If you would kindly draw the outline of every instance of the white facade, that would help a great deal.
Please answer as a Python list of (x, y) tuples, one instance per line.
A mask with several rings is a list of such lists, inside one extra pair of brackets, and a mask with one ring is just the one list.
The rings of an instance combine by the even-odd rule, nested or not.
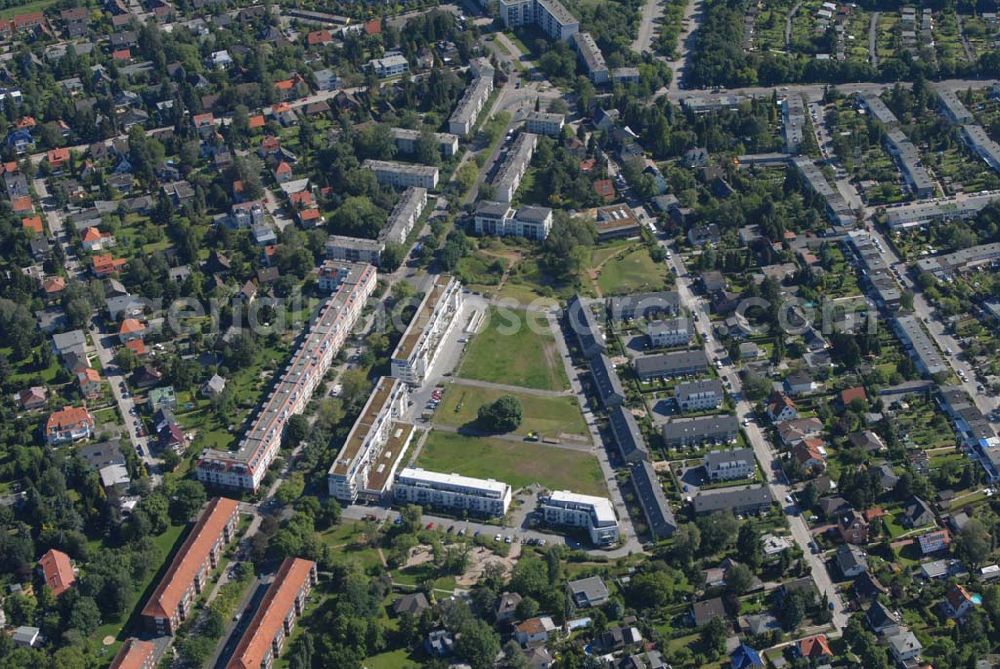
[(411, 504), (467, 511), (475, 514), (495, 516), (504, 516), (509, 508), (512, 494), (510, 486), (502, 482), (474, 478), (453, 474), (436, 473), (414, 468), (405, 468), (400, 473), (393, 487), (394, 498), (397, 504)]
[(331, 261), (362, 262), (378, 266), (384, 246), (382, 241), (338, 235), (331, 235), (326, 242), (325, 249), (326, 255)]
[(391, 360), (391, 373), (393, 377), (413, 386), (420, 385), (426, 377), (447, 334), (455, 323), (463, 303), (462, 285), (451, 275), (440, 275), (436, 279), (431, 289), (425, 296), (394, 351)]
[(403, 74), (409, 70), (409, 66), (406, 58), (399, 54), (391, 54), (379, 59), (373, 59), (367, 63), (379, 78), (386, 78)]
[(712, 379), (678, 383), (674, 389), (677, 405), (683, 411), (698, 411), (718, 408), (724, 399), (724, 390), (721, 382)]
[(506, 28), (530, 24), (535, 24), (551, 38), (566, 41), (579, 31), (579, 21), (557, 0), (500, 0), (499, 7), (501, 20)]
[(380, 185), (386, 185), (397, 188), (420, 187), (430, 190), (435, 188), (438, 182), (439, 172), (437, 167), (405, 163), (393, 161), (367, 160), (363, 162), (362, 167), (373, 171)]
[(597, 85), (608, 83), (610, 79), (610, 71), (600, 50), (592, 36), (588, 33), (577, 33), (571, 37), (578, 54), (579, 60), (583, 63), (592, 82)]
[(466, 89), (449, 120), (449, 131), (455, 135), (466, 136), (471, 132), (482, 110), (494, 88), (494, 68), (484, 66), (472, 82)]
[(538, 136), (532, 133), (524, 132), (517, 137), (504, 162), (501, 166), (493, 183), (495, 190), (495, 197), (497, 201), (508, 203), (512, 201), (529, 166), (535, 149), (537, 145)]
[[(421, 131), (402, 128), (392, 128), (391, 131), (393, 135), (395, 144), (398, 151), (405, 154), (411, 154), (415, 152), (417, 142), (421, 136)], [(455, 155), (458, 150), (458, 138), (454, 133), (431, 133), (438, 145), (438, 147), (444, 157), (449, 157)]]
[(361, 314), (366, 301), (375, 289), (377, 272), (374, 266), (359, 264), (353, 266), (350, 274), (326, 303), (260, 409), (252, 425), (240, 442), (237, 451), (205, 450), (197, 465), (197, 479), (204, 483), (256, 491), (279, 450), (286, 421), (293, 415), (301, 412), (309, 401), (316, 386), (322, 379)]
[(540, 498), (540, 505), (546, 523), (555, 525), (584, 528), (588, 531), (591, 541), (595, 545), (608, 545), (617, 542), (619, 538), (619, 527), (612, 503), (606, 498), (578, 494), (567, 491), (557, 491), (546, 497)]
[(706, 455), (704, 465), (708, 476), (711, 481), (722, 481), (746, 479), (752, 476), (756, 469), (756, 462), (751, 449), (736, 449), (724, 451), (712, 451)]
[(652, 347), (668, 347), (686, 345), (690, 342), (691, 334), (688, 318), (676, 318), (667, 320), (649, 322), (647, 326), (647, 333)]
[(474, 219), (474, 228), (477, 235), (514, 236), (539, 241), (546, 239), (551, 230), (553, 219), (552, 209), (530, 206), (522, 207), (516, 211), (504, 203), (492, 202), (482, 202), (477, 209)]
[[(412, 426), (400, 424), (396, 421), (406, 409), (409, 396), (407, 387), (397, 380), (386, 377), (381, 377), (351, 430), (328, 473), (328, 491), (331, 496), (351, 504), (361, 496), (379, 499), (391, 486), (396, 467), (406, 449), (412, 436)], [(399, 442), (394, 451), (386, 448), (394, 438)]]
[(534, 111), (529, 113), (526, 119), (525, 129), (531, 133), (555, 137), (559, 137), (565, 124), (565, 117), (563, 114)]

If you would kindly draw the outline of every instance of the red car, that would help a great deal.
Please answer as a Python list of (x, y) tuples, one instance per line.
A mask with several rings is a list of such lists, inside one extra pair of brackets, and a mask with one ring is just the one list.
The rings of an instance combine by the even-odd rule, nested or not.
[(434, 525), (434, 523), (432, 522), (427, 524), (425, 529), (429, 530), (433, 529)]

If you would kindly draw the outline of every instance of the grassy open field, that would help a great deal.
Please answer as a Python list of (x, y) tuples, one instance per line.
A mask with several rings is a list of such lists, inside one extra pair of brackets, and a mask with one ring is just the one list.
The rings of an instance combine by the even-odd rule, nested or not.
[(478, 478), (491, 478), (505, 482), (518, 489), (536, 482), (552, 490), (568, 489), (578, 493), (606, 496), (607, 491), (599, 464), (590, 453), (529, 442), (516, 442), (491, 438), (480, 438), (436, 431), (431, 431), (415, 464), (432, 471), (457, 473)]
[[(667, 269), (665, 264), (653, 262), (645, 245), (640, 244), (629, 250), (608, 259), (600, 266), (597, 283), (603, 295), (625, 294), (635, 292), (660, 290), (665, 288)], [(595, 251), (594, 256), (599, 264), (599, 251)]]
[[(568, 380), (552, 334), (544, 315), (522, 311), (499, 310), (491, 307), (488, 317), (489, 321), (481, 332), (475, 336), (457, 374), (464, 378), (548, 390), (564, 390), (569, 388)], [(531, 325), (526, 321), (531, 318)]]
[(512, 393), (452, 383), (448, 388), (434, 417), (434, 422), (446, 425), (459, 427), (476, 420), (479, 407), (493, 402), (502, 395), (509, 394), (520, 400), (524, 411), (524, 417), (521, 425), (515, 432), (522, 435), (536, 431), (541, 437), (554, 436), (560, 433), (576, 434), (586, 436), (588, 431), (575, 397), (542, 397), (520, 393)]
[(51, 6), (55, 4), (55, 0), (34, 0), (36, 1), (26, 3), (16, 6), (12, 6), (4, 9), (0, 9), (0, 19), (9, 19), (15, 16), (25, 14), (36, 12), (42, 12), (46, 10)]
[(421, 665), (410, 659), (410, 653), (404, 649), (399, 650), (388, 651), (365, 659), (365, 666), (369, 669), (415, 669)]

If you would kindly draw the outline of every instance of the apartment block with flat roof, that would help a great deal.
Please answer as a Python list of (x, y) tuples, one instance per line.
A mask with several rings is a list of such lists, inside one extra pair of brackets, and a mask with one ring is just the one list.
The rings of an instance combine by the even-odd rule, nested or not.
[(928, 224), (935, 221), (967, 219), (974, 216), (992, 202), (1000, 200), (1000, 191), (986, 191), (973, 193), (960, 193), (952, 196), (891, 206), (884, 209), (885, 222), (891, 229), (896, 230)]
[(474, 231), (479, 235), (512, 236), (538, 241), (544, 240), (551, 230), (553, 219), (552, 210), (546, 207), (524, 206), (515, 210), (505, 203), (481, 201), (477, 206), (474, 218)]
[(218, 565), (224, 549), (235, 537), (239, 519), (239, 502), (223, 497), (216, 497), (209, 501), (208, 505), (176, 554), (167, 570), (141, 612), (147, 630), (152, 633), (172, 635), (190, 615), (195, 601), (207, 584), (211, 573)]
[(318, 581), (317, 566), (315, 562), (307, 559), (289, 557), (282, 562), (253, 617), (247, 626), (227, 665), (227, 669), (246, 669), (271, 667), (284, 648), (284, 642), (293, 630), (297, 619), (304, 611), (311, 589)]
[(366, 301), (374, 290), (376, 283), (376, 268), (368, 264), (352, 264), (341, 280), (337, 289), (326, 302), (316, 319), (310, 324), (304, 337), (261, 406), (250, 427), (244, 435), (235, 451), (206, 448), (197, 464), (196, 471), (198, 480), (213, 485), (256, 491), (279, 450), (285, 424), (291, 416), (303, 410), (362, 313)]
[(538, 135), (527, 132), (521, 132), (518, 136), (498, 171), (497, 175), (492, 184), (495, 190), (494, 196), (498, 202), (507, 203), (513, 201), (522, 180), (529, 166), (535, 149), (537, 145)]
[(787, 96), (781, 105), (783, 121), (783, 131), (786, 152), (792, 154), (798, 154), (803, 139), (806, 122), (805, 102), (800, 94), (792, 93)]
[(899, 121), (895, 114), (891, 111), (878, 94), (874, 93), (864, 93), (859, 96), (863, 104), (870, 116), (884, 125), (888, 128), (898, 126)]
[(419, 187), (431, 190), (437, 187), (439, 172), (437, 167), (425, 165), (420, 165), (395, 161), (387, 161), (366, 159), (361, 166), (374, 172), (379, 184), (399, 188)]
[(928, 376), (949, 372), (950, 368), (916, 316), (911, 315), (893, 317), (892, 324), (893, 330), (921, 373)]
[(551, 38), (565, 41), (571, 38), (579, 29), (579, 21), (557, 0), (500, 0), (499, 7), (501, 21), (508, 28), (524, 25), (535, 24)]
[(391, 487), (395, 472), (412, 439), (413, 426), (399, 421), (407, 406), (409, 395), (407, 386), (396, 378), (380, 377), (328, 472), (328, 491), (331, 496), (350, 504), (361, 498), (380, 502)]
[(354, 262), (363, 262), (378, 266), (387, 243), (404, 244), (420, 217), (427, 203), (427, 189), (420, 187), (409, 187), (403, 193), (390, 214), (385, 225), (375, 240), (339, 235), (330, 235), (325, 245), (326, 257), (332, 260)]
[(940, 112), (953, 124), (965, 124), (973, 121), (974, 117), (958, 97), (956, 93), (948, 89), (941, 87), (936, 87), (935, 89), (938, 96)]
[(911, 191), (918, 199), (933, 197), (935, 193), (934, 183), (922, 162), (919, 151), (900, 128), (891, 128), (885, 134), (885, 139), (887, 150), (895, 159), (902, 175)]
[(565, 114), (536, 111), (528, 112), (525, 124), (525, 129), (531, 133), (553, 137), (559, 137), (565, 125)]
[[(422, 131), (403, 128), (392, 128), (391, 130), (396, 148), (401, 154), (415, 154), (417, 143), (422, 135)], [(430, 132), (442, 155), (446, 158), (455, 155), (458, 150), (459, 138), (454, 134), (448, 133)]]
[(511, 503), (512, 491), (508, 484), (490, 479), (486, 480), (453, 474), (446, 474), (427, 471), (417, 468), (405, 468), (400, 472), (393, 489), (395, 501), (399, 504), (415, 504), (446, 509), (453, 511), (467, 511), (474, 514), (488, 516), (505, 516)]
[(378, 240), (338, 235), (330, 235), (325, 245), (326, 258), (334, 261), (355, 262), (367, 263), (375, 266), (379, 265), (382, 253), (384, 249), (384, 243)]
[(611, 545), (619, 540), (619, 528), (613, 505), (607, 498), (579, 494), (566, 491), (556, 491), (547, 496), (539, 498), (539, 503), (545, 522), (552, 525), (582, 528), (588, 531), (591, 542), (598, 546)]
[(608, 83), (610, 79), (610, 71), (600, 50), (591, 34), (584, 32), (577, 32), (572, 37), (572, 43), (577, 52), (578, 58), (585, 68), (591, 81), (597, 85)]
[(492, 67), (484, 67), (467, 87), (458, 103), (449, 120), (449, 131), (455, 135), (464, 137), (470, 134), (475, 125), (477, 120), (494, 88), (494, 71)]
[(969, 149), (975, 153), (987, 163), (992, 170), (1000, 172), (1000, 145), (990, 137), (984, 128), (979, 125), (967, 124), (962, 126), (962, 138)]
[(419, 386), (427, 376), (439, 351), (443, 341), (455, 323), (463, 305), (463, 294), (461, 282), (449, 275), (438, 275), (421, 302), (391, 357), (391, 375), (412, 386)]

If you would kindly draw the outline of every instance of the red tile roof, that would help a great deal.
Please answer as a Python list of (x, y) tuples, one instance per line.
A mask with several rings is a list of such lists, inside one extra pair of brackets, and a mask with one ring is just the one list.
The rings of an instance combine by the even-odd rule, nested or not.
[(135, 638), (129, 638), (125, 642), (111, 663), (109, 669), (144, 669), (152, 659), (155, 651), (155, 647), (153, 643), (146, 641), (142, 641)]
[(43, 290), (49, 294), (53, 294), (61, 292), (65, 289), (66, 284), (65, 277), (57, 276), (47, 278), (43, 282)]
[(30, 196), (24, 195), (13, 199), (11, 203), (12, 209), (15, 213), (32, 212), (33, 210), (33, 204)]
[(96, 255), (92, 259), (94, 272), (99, 275), (104, 275), (112, 273), (123, 267), (127, 262), (123, 259), (117, 259), (109, 254)]
[(57, 166), (61, 165), (69, 160), (70, 156), (70, 152), (68, 148), (56, 148), (48, 151), (47, 155), (47, 159), (50, 165)]
[(130, 60), (132, 56), (129, 48), (125, 48), (123, 49), (115, 50), (112, 55), (115, 60)]
[(142, 616), (158, 618), (170, 618), (174, 615), (183, 596), (194, 581), (198, 571), (208, 558), (211, 550), (232, 516), (238, 511), (238, 501), (223, 497), (217, 497), (212, 499), (172, 561), (170, 566), (154, 592), (142, 610)]
[(254, 129), (263, 128), (265, 124), (265, 119), (263, 115), (255, 115), (248, 118), (248, 125), (249, 129)]
[(377, 18), (365, 22), (364, 26), (364, 30), (366, 34), (370, 35), (374, 35), (381, 34), (382, 31), (381, 20)]
[(40, 216), (34, 216), (32, 217), (26, 217), (22, 218), (22, 227), (36, 234), (44, 234), (42, 220)]
[(119, 334), (127, 334), (142, 331), (144, 328), (143, 324), (137, 319), (133, 318), (125, 318), (121, 324), (119, 330)]
[(262, 666), (263, 661), (270, 649), (272, 642), (289, 614), (294, 608), (295, 602), (303, 586), (311, 577), (311, 572), (315, 567), (315, 562), (299, 558), (286, 558), (280, 567), (257, 612), (244, 633), (226, 669), (256, 669)]
[(50, 415), (46, 424), (46, 431), (61, 430), (86, 422), (93, 428), (95, 423), (93, 418), (85, 407), (67, 407), (63, 409), (55, 412)]
[(859, 386), (842, 390), (840, 394), (840, 401), (843, 406), (848, 406), (855, 400), (867, 401), (867, 396), (864, 387)]
[(51, 549), (40, 557), (39, 564), (42, 570), (44, 579), (54, 596), (58, 597), (72, 586), (76, 579), (69, 556), (63, 552), (55, 549)]
[(615, 196), (615, 189), (613, 183), (608, 179), (603, 179), (593, 182), (593, 189), (597, 195), (608, 201), (613, 200)]
[(146, 354), (146, 349), (144, 343), (142, 339), (134, 339), (124, 344), (125, 348), (129, 349), (136, 355), (141, 357)]
[(819, 658), (825, 656), (833, 656), (825, 635), (821, 634), (803, 639), (798, 642), (798, 649), (801, 656), (808, 658)]
[(312, 46), (319, 45), (323, 45), (332, 42), (332, 34), (327, 30), (316, 30), (307, 34), (307, 44)]

